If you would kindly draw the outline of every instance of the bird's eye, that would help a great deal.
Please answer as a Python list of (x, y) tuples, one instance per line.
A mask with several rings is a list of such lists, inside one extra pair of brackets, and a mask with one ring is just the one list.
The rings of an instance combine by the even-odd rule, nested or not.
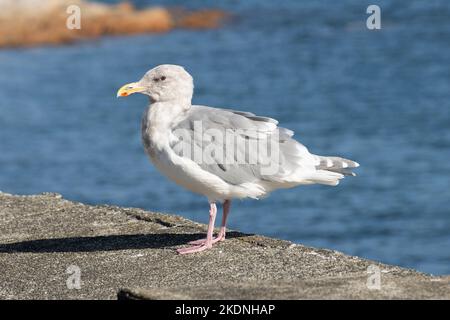
[(154, 78), (153, 81), (155, 82), (157, 82), (161, 79), (157, 78)]
[(159, 79), (162, 81), (163, 81), (167, 78), (164, 76), (163, 76)]

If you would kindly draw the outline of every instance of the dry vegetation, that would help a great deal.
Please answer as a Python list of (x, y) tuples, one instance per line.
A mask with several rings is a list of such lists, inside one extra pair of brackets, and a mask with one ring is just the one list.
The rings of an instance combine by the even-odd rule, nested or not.
[[(69, 43), (81, 39), (98, 37), (104, 35), (116, 35), (166, 32), (176, 28), (188, 28), (197, 29), (214, 28), (220, 26), (227, 16), (225, 12), (218, 10), (205, 10), (189, 12), (182, 9), (150, 8), (142, 10), (135, 9), (131, 4), (126, 2), (116, 5), (109, 5), (81, 0), (48, 0), (44, 1), (30, 0), (0, 0), (0, 48), (13, 47), (34, 46), (44, 44), (54, 44)], [(70, 30), (66, 26), (66, 21), (69, 15), (66, 11), (67, 7), (72, 4), (77, 4), (81, 9), (81, 29)]]

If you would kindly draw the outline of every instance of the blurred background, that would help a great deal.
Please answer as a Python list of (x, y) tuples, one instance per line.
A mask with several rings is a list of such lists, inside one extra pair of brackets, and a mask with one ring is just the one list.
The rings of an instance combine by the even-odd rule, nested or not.
[[(232, 14), (232, 18), (221, 28), (204, 30), (177, 29), (168, 33), (107, 37), (67, 45), (0, 49), (0, 190), (13, 194), (61, 193), (65, 198), (91, 204), (114, 204), (177, 214), (201, 222), (208, 222), (207, 200), (182, 189), (159, 174), (146, 157), (140, 139), (140, 118), (148, 101), (143, 95), (116, 100), (116, 91), (122, 84), (137, 80), (149, 69), (159, 64), (168, 63), (183, 65), (195, 78), (194, 103), (245, 110), (278, 119), (281, 125), (296, 131), (295, 137), (316, 154), (345, 156), (361, 163), (357, 177), (344, 179), (338, 187), (310, 186), (276, 192), (264, 200), (235, 201), (229, 220), (230, 228), (284, 239), (310, 246), (335, 249), (346, 253), (435, 274), (450, 274), (450, 2), (445, 0), (425, 1), (307, 1), (291, 0), (275, 1), (239, 0), (213, 1), (130, 1), (136, 6), (181, 6), (189, 9), (218, 8)], [(366, 7), (374, 3), (381, 7), (382, 29), (374, 32), (366, 28)]]

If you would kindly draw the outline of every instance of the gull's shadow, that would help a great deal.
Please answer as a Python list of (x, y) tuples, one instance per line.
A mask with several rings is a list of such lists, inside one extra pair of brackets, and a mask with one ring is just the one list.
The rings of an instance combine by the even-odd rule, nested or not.
[[(165, 234), (142, 234), (120, 235), (113, 235), (86, 237), (72, 237), (64, 238), (42, 239), (4, 244), (0, 244), (0, 253), (14, 253), (18, 252), (43, 253), (66, 252), (84, 252), (107, 251), (134, 249), (139, 249), (162, 248), (175, 246), (185, 244), (190, 241), (199, 239), (204, 237), (205, 233), (189, 234), (163, 233)], [(226, 238), (231, 238), (247, 236), (238, 232), (228, 232)]]

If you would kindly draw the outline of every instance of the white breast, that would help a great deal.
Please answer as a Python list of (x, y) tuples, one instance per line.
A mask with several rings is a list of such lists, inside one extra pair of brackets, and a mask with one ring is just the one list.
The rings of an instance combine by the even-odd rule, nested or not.
[(147, 109), (143, 116), (142, 123), (142, 139), (145, 150), (152, 162), (158, 170), (170, 179), (179, 185), (193, 192), (204, 195), (211, 200), (224, 200), (230, 198), (233, 187), (218, 177), (200, 168), (196, 163), (189, 159), (181, 157), (174, 153), (169, 144), (169, 140), (171, 133), (170, 127), (163, 121), (152, 121), (156, 111)]

